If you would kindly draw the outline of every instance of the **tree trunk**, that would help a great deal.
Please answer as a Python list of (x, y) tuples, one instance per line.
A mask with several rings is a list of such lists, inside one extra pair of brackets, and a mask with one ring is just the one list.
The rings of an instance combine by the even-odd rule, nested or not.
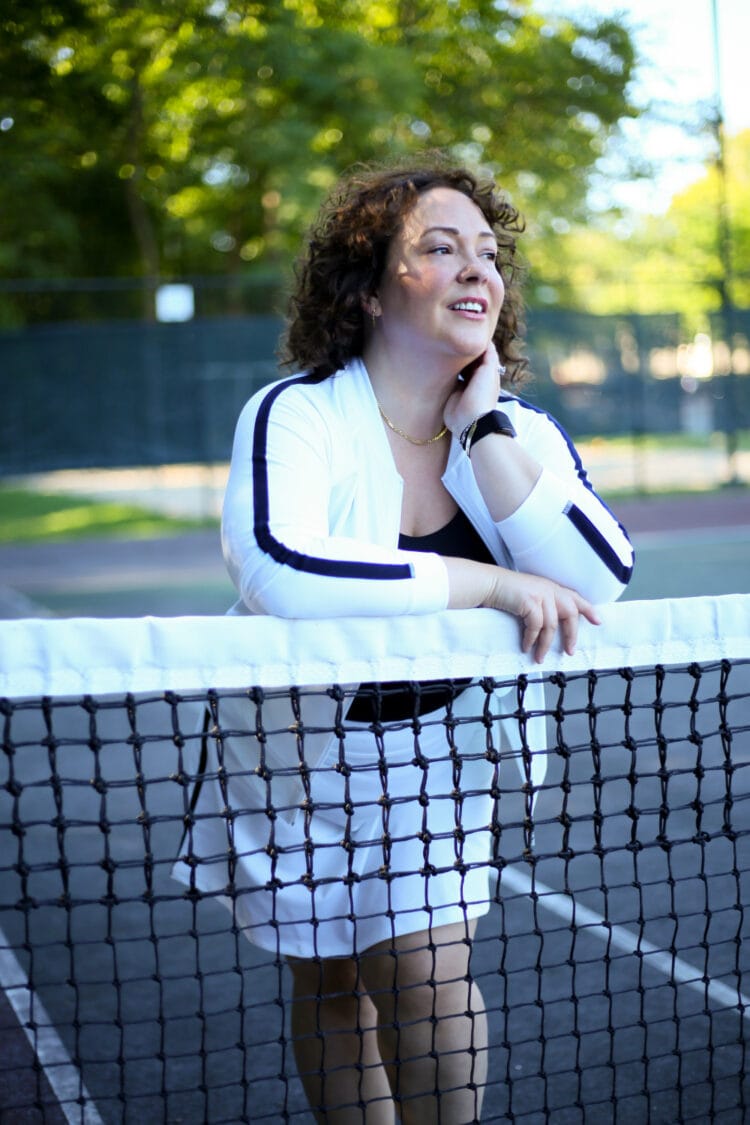
[(142, 265), (143, 287), (143, 315), (146, 320), (155, 320), (155, 294), (160, 272), (160, 261), (159, 248), (151, 216), (142, 195), (141, 189), (144, 178), (144, 159), (143, 150), (144, 130), (143, 95), (137, 77), (133, 81), (133, 93), (126, 149), (126, 160), (135, 170), (125, 181), (126, 201), (132, 229), (139, 251)]

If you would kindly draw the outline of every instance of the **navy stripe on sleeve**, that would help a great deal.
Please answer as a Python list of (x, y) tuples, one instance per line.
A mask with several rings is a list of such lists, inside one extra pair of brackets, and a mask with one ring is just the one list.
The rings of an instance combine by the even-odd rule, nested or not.
[(270, 526), (270, 504), (267, 462), (267, 440), (270, 411), (277, 397), (289, 387), (299, 384), (316, 384), (329, 376), (303, 375), (275, 385), (268, 392), (259, 408), (254, 427), (252, 461), (254, 501), (254, 533), (259, 547), (276, 561), (297, 570), (329, 577), (384, 580), (402, 580), (414, 577), (410, 564), (391, 564), (329, 559), (304, 554), (288, 547), (272, 534)]
[[(628, 583), (633, 571), (633, 567), (624, 565), (605, 537), (579, 508), (572, 503), (565, 508), (565, 514), (571, 521), (583, 538), (616, 578), (624, 585)], [(594, 489), (588, 478), (578, 452), (567, 433), (554, 417), (542, 408), (514, 396), (500, 394), (499, 402), (517, 402), (520, 407), (545, 416), (555, 427), (565, 441), (579, 479), (617, 523), (617, 525), (628, 539), (627, 532)]]
[(624, 585), (628, 583), (632, 573), (632, 566), (625, 566), (619, 558), (604, 536), (580, 509), (572, 503), (566, 506), (565, 513), (581, 535), (614, 576)]

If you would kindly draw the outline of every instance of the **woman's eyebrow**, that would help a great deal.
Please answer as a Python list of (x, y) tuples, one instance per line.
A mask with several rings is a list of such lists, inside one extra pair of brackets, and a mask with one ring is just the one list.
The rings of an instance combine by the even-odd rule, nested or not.
[[(426, 229), (422, 232), (422, 236), (437, 232), (450, 234), (456, 236), (460, 236), (461, 232), (457, 227), (437, 225)], [(486, 237), (496, 241), (496, 237), (493, 231), (489, 230), (483, 230), (478, 233), (478, 237)]]

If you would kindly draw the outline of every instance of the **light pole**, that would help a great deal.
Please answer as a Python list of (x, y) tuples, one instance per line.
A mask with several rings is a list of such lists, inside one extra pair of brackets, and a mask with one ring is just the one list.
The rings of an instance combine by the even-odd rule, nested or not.
[(728, 486), (741, 484), (736, 465), (737, 441), (737, 418), (734, 361), (733, 357), (734, 323), (732, 234), (728, 194), (725, 137), (722, 101), (718, 6), (718, 0), (711, 0), (712, 29), (715, 85), (713, 122), (716, 146), (716, 165), (718, 189), (717, 200), (717, 244), (720, 266), (720, 276), (717, 283), (721, 304), (721, 321), (728, 354), (728, 370), (725, 375), (726, 391), (724, 431), (728, 466)]

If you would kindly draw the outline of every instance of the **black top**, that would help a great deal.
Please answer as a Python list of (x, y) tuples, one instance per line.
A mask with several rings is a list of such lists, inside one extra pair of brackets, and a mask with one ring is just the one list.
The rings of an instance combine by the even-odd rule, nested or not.
[(400, 534), (398, 545), (400, 549), (437, 553), (445, 557), (458, 557), (480, 562), (495, 563), (486, 545), (463, 511), (459, 509), (454, 517), (442, 528), (427, 535), (414, 537)]
[[(408, 719), (445, 707), (471, 680), (450, 681), (430, 681), (418, 683), (396, 682), (383, 685), (376, 683), (363, 683), (348, 709), (347, 718), (358, 722), (393, 721)], [(458, 557), (480, 562), (495, 563), (486, 545), (463, 511), (459, 509), (454, 517), (445, 526), (430, 534), (418, 537), (399, 535), (399, 549), (437, 553), (445, 557)]]

